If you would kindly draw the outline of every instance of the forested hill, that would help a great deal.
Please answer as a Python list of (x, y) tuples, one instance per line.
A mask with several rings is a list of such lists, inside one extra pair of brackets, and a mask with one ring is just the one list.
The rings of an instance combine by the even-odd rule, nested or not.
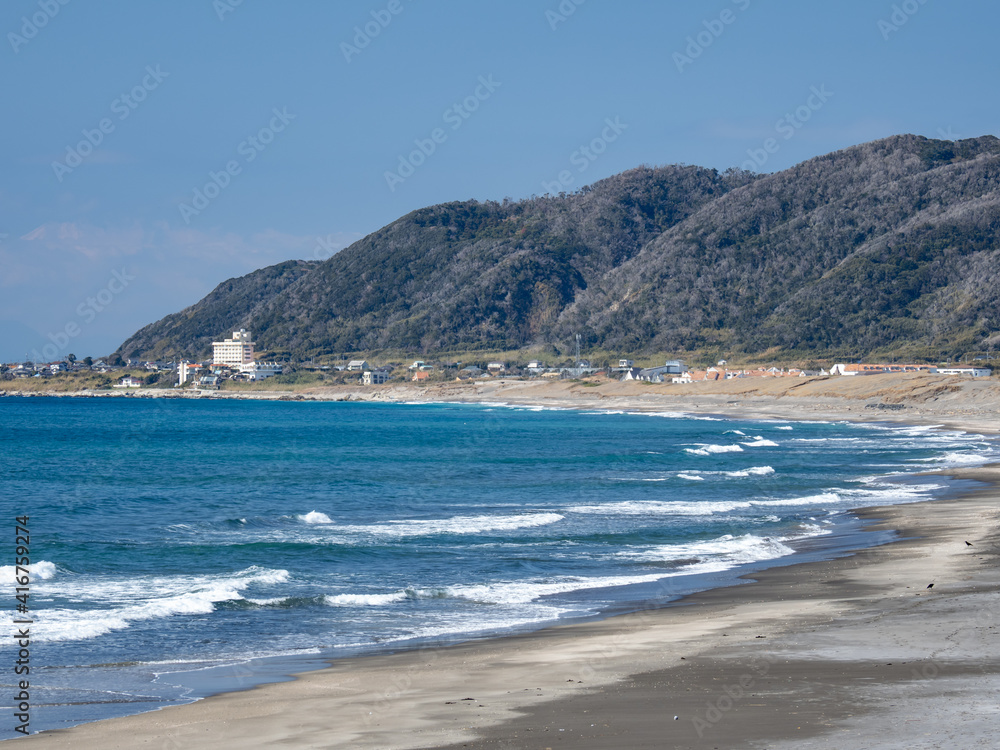
[(447, 203), (412, 212), (321, 263), (287, 262), (222, 284), (200, 303), (142, 329), (118, 349), (124, 357), (207, 356), (211, 339), (243, 326), (253, 331), (260, 349), (297, 358), (393, 349), (429, 354), (443, 350), (509, 349), (548, 344), (564, 346), (579, 332), (586, 346), (629, 353), (700, 350), (780, 356), (865, 356), (879, 351), (918, 356), (955, 354), (1000, 343), (1000, 143), (992, 136), (954, 142), (905, 135), (873, 142), (823, 156), (770, 176), (679, 166), (632, 169), (571, 194), (519, 201)]

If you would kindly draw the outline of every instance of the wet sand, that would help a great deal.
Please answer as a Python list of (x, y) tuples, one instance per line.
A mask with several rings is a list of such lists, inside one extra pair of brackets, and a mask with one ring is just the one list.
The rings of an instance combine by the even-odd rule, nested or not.
[(999, 467), (987, 467), (949, 473), (990, 484), (957, 498), (861, 511), (878, 528), (899, 529), (903, 540), (835, 560), (792, 565), (755, 574), (753, 583), (695, 594), (672, 606), (512, 637), (345, 660), (292, 681), (213, 697), (193, 704), (19, 739), (25, 747), (46, 748), (381, 748), (743, 748), (992, 747), (1000, 715), (994, 697), (1000, 689)]

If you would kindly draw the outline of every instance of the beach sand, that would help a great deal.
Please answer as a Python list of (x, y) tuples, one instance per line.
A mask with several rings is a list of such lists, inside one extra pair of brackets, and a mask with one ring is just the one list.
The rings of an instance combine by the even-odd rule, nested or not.
[[(338, 661), (296, 679), (145, 714), (93, 723), (18, 740), (29, 748), (414, 748), (842, 748), (993, 747), (1000, 717), (1000, 570), (997, 565), (1000, 542), (1000, 467), (948, 471), (949, 475), (983, 482), (982, 488), (951, 499), (859, 511), (872, 530), (897, 529), (901, 540), (835, 560), (776, 567), (753, 575), (753, 583), (698, 593), (669, 606), (517, 636)], [(853, 419), (868, 415), (863, 404), (892, 395), (808, 396), (829, 401), (789, 406), (794, 397), (704, 392), (678, 395), (687, 408), (746, 416)], [(906, 421), (950, 424), (977, 431), (997, 430), (996, 402), (989, 398), (948, 401), (950, 390), (917, 405), (912, 392)], [(663, 399), (607, 392), (622, 384), (600, 385), (601, 395), (569, 396), (577, 384), (556, 383), (530, 397), (558, 407), (600, 400), (603, 408), (671, 408)], [(477, 393), (469, 397), (487, 401), (496, 393)], [(734, 396), (761, 404), (731, 404)], [(519, 397), (499, 389), (511, 404)], [(876, 382), (856, 386), (878, 390)], [(668, 578), (661, 594), (671, 595)]]

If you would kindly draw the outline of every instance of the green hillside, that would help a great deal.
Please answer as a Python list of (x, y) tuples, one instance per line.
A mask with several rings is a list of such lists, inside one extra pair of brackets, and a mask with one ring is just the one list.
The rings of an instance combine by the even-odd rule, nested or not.
[(568, 343), (579, 332), (588, 348), (638, 354), (656, 351), (717, 351), (735, 354), (806, 357), (865, 356), (878, 352), (937, 357), (987, 347), (1000, 329), (1000, 140), (990, 137), (954, 142), (898, 136), (822, 156), (770, 176), (679, 166), (634, 169), (591, 185), (578, 193), (518, 201), (449, 203), (414, 211), (321, 263), (287, 262), (224, 283), (198, 304), (142, 329), (118, 350), (124, 357), (206, 356), (210, 340), (239, 327), (251, 328), (261, 350), (297, 358), (333, 356), (346, 352), (500, 350)]

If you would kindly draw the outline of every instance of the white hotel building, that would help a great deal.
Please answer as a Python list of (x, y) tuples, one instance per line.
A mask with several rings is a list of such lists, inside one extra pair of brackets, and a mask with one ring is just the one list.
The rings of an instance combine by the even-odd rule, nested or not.
[[(212, 367), (226, 367), (236, 370), (249, 380), (259, 380), (282, 374), (282, 366), (276, 363), (254, 362), (254, 345), (250, 333), (243, 329), (232, 333), (232, 338), (213, 343)], [(181, 362), (179, 366), (179, 384), (184, 385), (202, 365), (195, 363)]]
[(213, 342), (213, 364), (239, 368), (241, 365), (252, 364), (254, 360), (253, 344), (250, 333), (243, 329), (232, 333), (232, 338), (217, 342)]

